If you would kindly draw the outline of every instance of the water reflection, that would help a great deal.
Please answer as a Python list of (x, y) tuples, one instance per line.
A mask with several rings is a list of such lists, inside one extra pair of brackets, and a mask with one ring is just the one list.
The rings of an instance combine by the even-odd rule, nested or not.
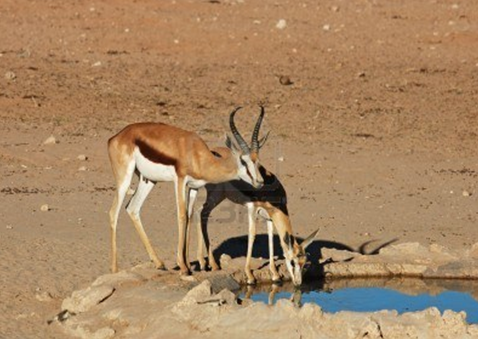
[(242, 291), (241, 298), (264, 302), (272, 306), (278, 299), (288, 299), (298, 306), (310, 302), (319, 304), (324, 311), (333, 313), (343, 310), (348, 310), (362, 312), (371, 312), (385, 309), (396, 310), (400, 313), (421, 310), (434, 306), (440, 310), (451, 309), (457, 312), (464, 310), (467, 314), (467, 321), (471, 323), (478, 323), (478, 282), (471, 280), (442, 279), (389, 278), (391, 279), (339, 279), (306, 284), (297, 289), (292, 284), (247, 286)]

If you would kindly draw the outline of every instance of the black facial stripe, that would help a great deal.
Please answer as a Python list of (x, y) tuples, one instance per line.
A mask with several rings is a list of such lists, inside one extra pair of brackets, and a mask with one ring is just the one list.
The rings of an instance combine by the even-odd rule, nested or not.
[(247, 166), (246, 167), (247, 175), (251, 178), (252, 182), (253, 180), (252, 176)]
[(246, 172), (249, 177), (251, 180), (252, 182), (253, 180), (253, 178), (250, 172), (246, 162), (241, 158), (240, 157), (241, 164), (246, 168)]

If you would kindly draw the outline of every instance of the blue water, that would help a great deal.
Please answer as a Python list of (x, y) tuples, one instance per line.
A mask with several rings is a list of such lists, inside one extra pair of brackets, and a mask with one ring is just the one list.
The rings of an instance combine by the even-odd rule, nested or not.
[[(314, 291), (301, 294), (301, 303), (317, 303), (325, 312), (334, 313), (345, 310), (359, 312), (371, 312), (383, 310), (395, 310), (399, 313), (418, 311), (431, 307), (436, 307), (442, 312), (445, 310), (452, 310), (458, 312), (465, 311), (467, 315), (467, 323), (478, 323), (478, 301), (473, 298), (471, 294), (464, 292), (450, 291), (446, 291), (436, 295), (425, 294), (413, 295), (408, 295), (391, 289), (378, 287), (366, 287), (362, 288), (343, 288), (332, 292)], [(260, 301), (268, 303), (269, 293), (257, 293), (250, 298), (255, 301)], [(292, 293), (288, 292), (278, 292), (274, 297), (274, 302), (282, 298), (291, 299)]]

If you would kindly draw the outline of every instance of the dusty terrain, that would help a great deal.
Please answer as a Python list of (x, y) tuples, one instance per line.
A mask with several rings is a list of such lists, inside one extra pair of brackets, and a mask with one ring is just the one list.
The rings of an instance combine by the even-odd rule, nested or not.
[[(136, 1), (24, 1), (4, 0), (0, 2), (0, 194), (2, 205), (0, 212), (0, 338), (65, 337), (45, 324), (58, 310), (63, 298), (109, 271), (109, 231), (107, 215), (115, 189), (106, 153), (106, 140), (130, 122), (160, 121), (198, 132), (211, 146), (222, 145), (228, 113), (237, 104), (246, 107), (237, 118), (246, 135), (259, 111), (257, 105), (262, 102), (268, 111), (264, 128), (273, 132), (260, 157), (264, 165), (277, 174), (287, 189), (294, 231), (302, 236), (321, 226), (318, 245), (372, 251), (375, 243), (417, 241), (425, 245), (436, 243), (452, 248), (467, 247), (478, 241), (476, 186), (477, 172), (478, 4), (470, 1), (320, 1), (167, 1), (140, 0)], [(145, 225), (159, 256), (173, 268), (177, 233), (172, 185), (163, 183), (153, 191), (142, 212)], [(246, 218), (241, 208), (224, 204), (213, 213), (210, 233), (215, 246), (234, 240), (245, 245)], [(126, 268), (149, 260), (127, 217), (123, 213), (119, 227), (119, 267)], [(57, 143), (43, 144), (52, 134)]]

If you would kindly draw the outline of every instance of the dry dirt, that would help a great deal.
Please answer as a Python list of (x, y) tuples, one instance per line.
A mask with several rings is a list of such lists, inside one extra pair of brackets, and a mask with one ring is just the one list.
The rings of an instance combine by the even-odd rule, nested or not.
[[(264, 165), (277, 174), (287, 189), (295, 234), (306, 235), (320, 225), (320, 245), (373, 251), (374, 245), (390, 241), (442, 244), (455, 249), (478, 242), (476, 187), (477, 173), (478, 3), (470, 1), (376, 1), (372, 0), (276, 1), (265, 0), (155, 1), (151, 0), (63, 1), (1, 0), (0, 5), (0, 200), (0, 338), (65, 337), (45, 324), (57, 311), (63, 298), (109, 271), (109, 231), (107, 214), (113, 197), (114, 185), (106, 153), (106, 140), (127, 124), (139, 121), (160, 121), (198, 132), (211, 146), (222, 145), (228, 114), (238, 104), (246, 108), (238, 117), (241, 130), (248, 131), (259, 111), (258, 104), (263, 103), (268, 111), (264, 130), (272, 130), (270, 140), (260, 156)], [(144, 207), (144, 223), (158, 253), (171, 268), (174, 264), (177, 231), (172, 184), (163, 184), (153, 192)], [(233, 238), (242, 243), (247, 230), (243, 209), (225, 204), (213, 213), (210, 236), (216, 246)], [(149, 260), (127, 217), (123, 214), (119, 226), (120, 267), (126, 268)], [(43, 144), (52, 134), (58, 143)]]

